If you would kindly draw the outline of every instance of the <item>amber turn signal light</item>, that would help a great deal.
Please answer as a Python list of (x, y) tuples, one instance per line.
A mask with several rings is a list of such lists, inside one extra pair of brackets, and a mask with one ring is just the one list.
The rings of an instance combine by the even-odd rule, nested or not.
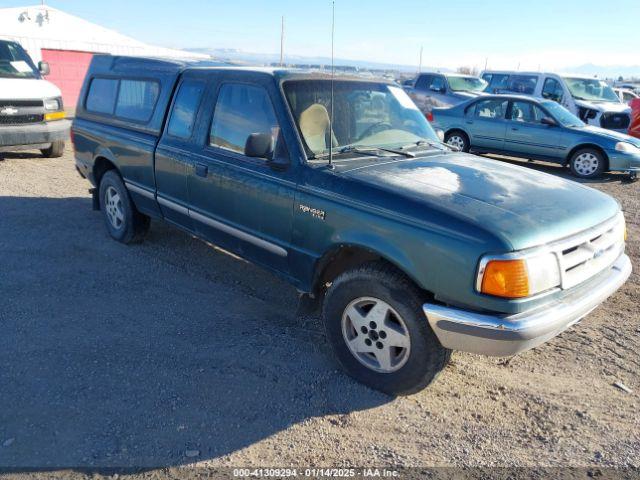
[(64, 119), (65, 117), (65, 112), (63, 111), (59, 111), (61, 112), (46, 113), (44, 117), (45, 121), (50, 121)]
[(481, 288), (481, 292), (485, 294), (508, 298), (520, 298), (529, 296), (529, 284), (527, 268), (525, 260), (491, 260), (486, 264), (482, 278)]

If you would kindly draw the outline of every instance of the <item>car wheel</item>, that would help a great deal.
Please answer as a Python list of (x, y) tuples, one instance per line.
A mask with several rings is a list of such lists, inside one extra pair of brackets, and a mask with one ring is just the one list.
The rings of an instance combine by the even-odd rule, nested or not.
[(582, 149), (574, 153), (570, 160), (570, 167), (571, 171), (576, 177), (588, 179), (598, 177), (604, 172), (606, 163), (603, 155), (599, 151), (592, 149)]
[(468, 136), (463, 132), (457, 130), (447, 133), (445, 137), (445, 142), (449, 145), (455, 147), (460, 151), (465, 152), (469, 152), (470, 144)]
[(333, 281), (325, 297), (323, 308), (323, 319), (328, 340), (339, 363), (348, 374), (360, 382), (391, 395), (407, 395), (421, 390), (432, 382), (449, 361), (451, 351), (442, 346), (431, 329), (422, 310), (423, 294), (408, 278), (392, 267), (381, 263), (371, 263), (343, 273)]
[(62, 157), (64, 152), (65, 146), (65, 141), (53, 141), (50, 147), (41, 150), (42, 155), (47, 158), (57, 158)]
[(149, 217), (138, 212), (129, 195), (119, 174), (114, 170), (109, 170), (102, 177), (99, 190), (100, 200), (100, 206), (103, 213), (105, 224), (111, 237), (120, 242), (127, 244), (141, 241), (149, 229), (150, 221)]

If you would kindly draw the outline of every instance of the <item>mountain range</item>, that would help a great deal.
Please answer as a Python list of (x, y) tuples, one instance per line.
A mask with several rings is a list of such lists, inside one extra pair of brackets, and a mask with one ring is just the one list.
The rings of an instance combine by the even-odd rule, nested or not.
[[(267, 65), (279, 63), (279, 54), (271, 54), (248, 52), (236, 49), (192, 48), (188, 51), (207, 54), (217, 59), (254, 65)], [(570, 66), (562, 69), (562, 71), (580, 74), (597, 76), (601, 78), (612, 78), (616, 79), (620, 76), (625, 78), (640, 77), (640, 65), (632, 66), (617, 65), (606, 66), (589, 63), (584, 65)], [(354, 60), (335, 58), (335, 66), (348, 66), (373, 70), (391, 70), (409, 73), (416, 72), (418, 66), (359, 60)], [(320, 56), (303, 56), (285, 54), (284, 59), (284, 64), (307, 65), (323, 65), (327, 66), (331, 64), (331, 58)], [(449, 69), (423, 65), (422, 70), (452, 71)]]

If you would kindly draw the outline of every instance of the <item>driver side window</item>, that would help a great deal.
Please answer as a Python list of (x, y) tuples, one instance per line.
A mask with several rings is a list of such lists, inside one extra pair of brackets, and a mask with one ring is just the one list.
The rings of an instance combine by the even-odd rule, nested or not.
[(280, 128), (271, 101), (267, 92), (264, 88), (251, 85), (226, 83), (220, 88), (211, 126), (209, 144), (238, 153), (244, 154), (247, 141), (251, 134), (270, 134), (274, 145), (278, 139)]

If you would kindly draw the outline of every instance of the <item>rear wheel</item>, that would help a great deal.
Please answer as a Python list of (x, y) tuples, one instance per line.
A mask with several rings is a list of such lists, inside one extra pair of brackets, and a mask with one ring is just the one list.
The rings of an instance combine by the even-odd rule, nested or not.
[(51, 146), (45, 149), (41, 150), (42, 155), (47, 158), (58, 158), (62, 156), (64, 152), (65, 146), (65, 142), (60, 140), (61, 141), (56, 141), (52, 142)]
[(453, 130), (455, 131), (448, 132), (445, 137), (445, 142), (449, 145), (455, 147), (459, 150), (463, 152), (468, 152), (470, 147), (469, 137), (464, 132), (457, 130)]
[(422, 310), (423, 296), (420, 290), (406, 277), (392, 267), (381, 263), (372, 263), (344, 273), (334, 280), (326, 295), (323, 310), (323, 319), (327, 336), (338, 361), (346, 372), (357, 380), (373, 388), (392, 395), (405, 395), (417, 392), (432, 382), (448, 362), (451, 352), (440, 344), (430, 327)]
[(111, 237), (120, 242), (127, 244), (142, 241), (149, 228), (150, 222), (149, 217), (138, 212), (130, 198), (125, 186), (116, 170), (109, 170), (102, 177), (99, 190), (100, 200), (100, 206), (103, 213), (105, 224)]
[(574, 153), (570, 160), (570, 168), (573, 174), (578, 177), (587, 179), (600, 177), (599, 176), (604, 172), (606, 164), (604, 156), (598, 150), (586, 148), (588, 149), (581, 149)]

